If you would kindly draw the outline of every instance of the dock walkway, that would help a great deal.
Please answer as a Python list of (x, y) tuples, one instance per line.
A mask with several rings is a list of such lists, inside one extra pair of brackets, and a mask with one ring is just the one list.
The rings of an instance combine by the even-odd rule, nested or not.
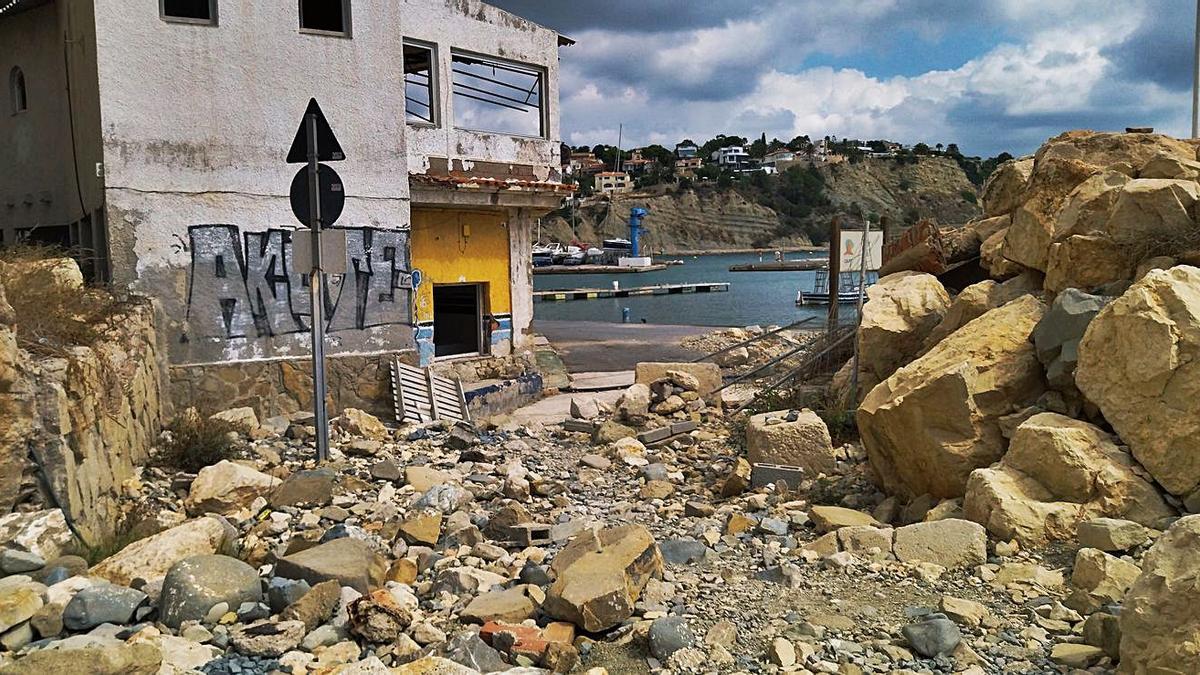
[(729, 282), (719, 282), (715, 283), (688, 283), (613, 289), (589, 288), (536, 291), (532, 295), (535, 302), (557, 302), (577, 300), (588, 300), (604, 298), (620, 298), (641, 296), (725, 292), (729, 290)]
[(537, 267), (533, 267), (533, 274), (538, 275), (569, 274), (631, 274), (660, 271), (666, 269), (668, 265), (660, 263), (642, 267), (622, 267), (614, 265), (554, 265)]
[(804, 259), (779, 262), (775, 261), (738, 264), (729, 267), (729, 272), (767, 272), (790, 271), (803, 271), (820, 269), (828, 265), (828, 261), (824, 259)]

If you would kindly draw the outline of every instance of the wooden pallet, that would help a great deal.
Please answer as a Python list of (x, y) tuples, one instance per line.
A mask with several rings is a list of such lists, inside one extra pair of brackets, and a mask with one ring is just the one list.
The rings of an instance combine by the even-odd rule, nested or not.
[(454, 422), (471, 422), (461, 382), (434, 375), (430, 369), (421, 369), (401, 363), (397, 358), (391, 363), (391, 373), (395, 418), (398, 423), (411, 422), (419, 423), (437, 420), (448, 420)]

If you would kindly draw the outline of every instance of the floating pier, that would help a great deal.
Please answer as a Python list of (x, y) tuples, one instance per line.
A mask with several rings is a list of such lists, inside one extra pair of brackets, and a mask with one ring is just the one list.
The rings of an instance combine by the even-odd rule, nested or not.
[(804, 271), (820, 269), (828, 265), (828, 261), (823, 259), (804, 259), (779, 262), (775, 261), (738, 264), (729, 267), (729, 272), (771, 272), (794, 271)]
[(643, 267), (622, 267), (614, 265), (556, 265), (537, 267), (533, 268), (533, 274), (618, 274), (651, 272), (665, 270), (669, 266), (665, 264), (654, 264)]
[(559, 302), (577, 300), (590, 300), (594, 299), (703, 293), (727, 292), (730, 285), (727, 281), (716, 283), (693, 283), (610, 289), (589, 288), (536, 291), (532, 295), (535, 302)]

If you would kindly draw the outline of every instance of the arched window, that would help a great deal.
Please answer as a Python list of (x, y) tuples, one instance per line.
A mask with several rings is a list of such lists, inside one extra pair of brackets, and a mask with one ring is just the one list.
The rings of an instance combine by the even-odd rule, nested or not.
[(25, 76), (22, 70), (18, 67), (14, 67), (10, 74), (10, 95), (12, 111), (13, 115), (27, 111), (28, 106), (27, 93)]

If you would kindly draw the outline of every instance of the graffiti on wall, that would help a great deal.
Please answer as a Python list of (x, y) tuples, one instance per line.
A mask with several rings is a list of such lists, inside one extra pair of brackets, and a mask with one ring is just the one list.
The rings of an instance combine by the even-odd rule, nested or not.
[[(277, 336), (310, 331), (311, 322), (311, 294), (307, 273), (293, 268), (292, 241), (297, 231), (281, 229), (242, 233), (236, 225), (199, 225), (190, 227), (188, 247), (191, 257), (187, 306), (188, 335), (183, 338), (251, 338)], [(368, 329), (377, 326), (411, 325), (411, 292), (414, 286), (414, 274), (405, 268), (409, 231), (364, 227), (345, 228), (347, 244), (346, 275), (330, 275), (323, 292), (328, 332)]]

